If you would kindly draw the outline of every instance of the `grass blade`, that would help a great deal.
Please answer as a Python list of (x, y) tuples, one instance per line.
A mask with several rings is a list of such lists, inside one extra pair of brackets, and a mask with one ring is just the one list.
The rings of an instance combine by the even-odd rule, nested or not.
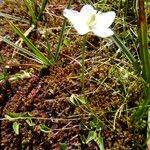
[(5, 75), (4, 74), (0, 74), (0, 82), (4, 80), (5, 80)]
[(46, 30), (46, 40), (48, 51), (50, 58), (52, 58), (54, 62), (55, 57), (52, 51), (52, 49), (50, 43), (48, 39), (48, 34)]
[(3, 59), (1, 53), (0, 55), (0, 64), (4, 63), (3, 62)]
[(27, 37), (25, 37), (23, 33), (12, 23), (10, 23), (11, 26), (14, 30), (24, 41), (27, 45), (33, 52), (37, 57), (37, 58), (41, 60), (44, 64), (49, 66), (50, 65), (54, 65), (50, 62), (52, 61), (49, 61), (47, 57), (41, 52), (40, 51), (37, 47), (33, 45)]
[[(56, 62), (58, 59), (60, 48), (62, 44), (62, 40), (64, 32), (66, 25), (67, 20), (65, 17), (62, 28), (59, 39), (58, 45), (56, 49), (55, 60)], [(73, 0), (69, 0), (67, 8), (70, 8), (71, 5)]]
[(149, 83), (150, 83), (150, 69), (149, 65), (150, 67), (149, 54), (148, 48), (147, 35), (147, 28), (146, 19), (144, 7), (144, 0), (139, 0), (139, 6), (138, 21), (138, 33), (140, 48), (140, 57), (142, 68), (142, 76), (145, 81)]
[(26, 5), (32, 18), (33, 25), (34, 24), (38, 23), (37, 22), (37, 18), (34, 11), (32, 7), (32, 2), (29, 0), (24, 1), (26, 2)]
[(146, 83), (148, 87), (146, 87), (147, 89), (145, 95), (144, 101), (141, 107), (139, 107), (135, 113), (135, 120), (138, 121), (141, 119), (147, 110), (149, 108), (146, 106), (150, 104), (150, 86), (149, 88), (150, 80), (150, 68), (149, 53), (148, 49), (147, 34), (146, 20), (144, 6), (144, 0), (139, 0), (139, 6), (138, 23), (138, 34), (140, 46), (140, 59), (142, 67), (142, 76)]
[(131, 54), (129, 50), (119, 38), (115, 35), (114, 35), (110, 37), (112, 40), (121, 51), (125, 54), (128, 59), (132, 64), (135, 70), (139, 73), (140, 71), (140, 67), (133, 55)]
[(34, 0), (32, 1), (33, 3), (34, 12), (35, 16), (38, 16), (38, 5), (37, 0)]
[(0, 40), (1, 40), (10, 45), (16, 49), (20, 51), (26, 55), (30, 56), (31, 57), (36, 59), (38, 61), (36, 62), (42, 63), (42, 61), (33, 53), (21, 47), (20, 47), (14, 43), (7, 39), (1, 36), (0, 35)]
[(18, 17), (8, 14), (0, 12), (0, 16), (4, 17), (5, 18), (14, 20), (19, 21), (26, 23), (29, 23), (29, 21), (25, 19)]
[(146, 142), (149, 150), (150, 146), (150, 107), (148, 110), (148, 114), (147, 127), (147, 142)]
[(135, 113), (134, 116), (135, 121), (141, 121), (141, 120), (143, 116), (147, 110), (148, 109), (148, 105), (150, 105), (150, 87), (147, 87), (146, 91), (144, 92), (146, 93), (143, 104), (141, 105), (140, 106)]
[(45, 10), (46, 5), (48, 1), (49, 0), (42, 0), (42, 5), (38, 15), (37, 20), (39, 20), (40, 19), (42, 15), (44, 10)]

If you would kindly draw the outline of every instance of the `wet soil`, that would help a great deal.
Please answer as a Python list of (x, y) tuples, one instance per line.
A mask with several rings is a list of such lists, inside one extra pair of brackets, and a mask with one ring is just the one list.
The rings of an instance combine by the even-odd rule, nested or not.
[[(12, 122), (4, 119), (0, 119), (0, 150), (59, 150), (61, 143), (66, 143), (67, 147), (67, 150), (75, 150), (79, 149), (84, 150), (99, 150), (98, 145), (93, 141), (87, 144), (83, 144), (81, 137), (83, 136), (87, 137), (90, 127), (89, 122), (94, 118), (100, 119), (103, 123), (101, 134), (104, 140), (104, 145), (107, 150), (137, 150), (142, 148), (145, 142), (146, 130), (145, 126), (142, 128), (135, 125), (132, 120), (132, 108), (136, 106), (143, 89), (142, 82), (133, 75), (125, 77), (126, 73), (117, 67), (118, 63), (125, 68), (130, 68), (130, 65), (126, 62), (120, 60), (115, 54), (116, 48), (108, 38), (103, 40), (91, 35), (88, 36), (85, 65), (85, 81), (86, 95), (88, 102), (86, 105), (81, 105), (78, 107), (73, 106), (69, 101), (69, 99), (72, 94), (81, 95), (81, 82), (80, 78), (81, 74), (81, 60), (82, 36), (77, 35), (73, 28), (70, 32), (65, 34), (70, 44), (64, 44), (61, 49), (60, 56), (57, 64), (52, 67), (43, 69), (41, 68), (32, 67), (32, 73), (29, 78), (10, 80), (0, 83), (0, 117), (4, 118), (7, 113), (12, 112), (24, 114), (30, 113), (33, 116), (38, 118), (33, 120), (35, 125), (31, 127), (23, 120), (16, 121), (20, 124), (19, 136), (15, 134), (12, 128)], [(68, 2), (55, 0), (49, 3), (47, 7), (48, 12), (44, 14), (42, 19), (38, 24), (36, 29), (32, 31), (28, 37), (38, 47), (47, 55), (47, 49), (43, 46), (46, 42), (46, 38), (42, 31), (48, 25), (49, 39), (54, 52), (55, 52), (59, 36), (63, 22), (62, 12)], [(12, 58), (14, 50), (12, 47), (1, 41), (0, 42), (0, 53), (2, 56), (5, 64), (9, 64), (9, 68), (6, 69), (6, 65), (1, 65), (0, 69), (1, 73), (5, 71), (9, 74), (9, 78), (22, 70), (28, 72), (31, 68), (29, 64), (35, 65), (37, 63), (30, 59), (17, 54)], [(11, 20), (24, 32), (30, 27), (30, 18), (25, 7), (19, 3), (12, 2), (10, 3), (0, 5), (0, 12), (24, 18), (29, 21), (28, 23)], [(10, 27), (6, 19), (0, 17), (2, 21), (0, 24), (0, 35), (6, 37), (15, 43), (18, 39), (18, 37)], [(44, 124), (52, 130), (49, 134), (42, 132), (39, 128), (39, 124)], [(74, 2), (72, 8), (80, 9), (81, 5), (78, 2)], [(120, 108), (121, 110), (115, 121), (115, 129), (114, 126), (114, 120), (116, 113)], [(110, 43), (109, 47), (102, 48), (105, 43)], [(53, 118), (51, 119), (38, 119), (39, 117), (44, 118)], [(124, 88), (128, 91), (128, 95), (126, 95)], [(28, 49), (25, 44), (22, 45)], [(118, 80), (121, 75), (122, 79)]]

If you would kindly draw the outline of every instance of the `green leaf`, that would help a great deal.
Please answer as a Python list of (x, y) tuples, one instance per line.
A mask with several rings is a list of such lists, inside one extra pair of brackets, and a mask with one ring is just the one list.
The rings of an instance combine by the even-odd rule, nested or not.
[(33, 122), (31, 118), (29, 118), (25, 120), (27, 124), (31, 127), (35, 125)]
[(103, 127), (103, 122), (100, 120), (96, 118), (94, 118), (91, 122), (90, 120), (90, 125), (92, 129), (96, 129), (97, 131), (101, 131)]
[(42, 132), (46, 133), (50, 133), (51, 129), (45, 125), (44, 124), (40, 124), (40, 126), (39, 127)]
[(37, 57), (37, 58), (43, 62), (44, 64), (50, 66), (48, 65), (53, 65), (43, 53), (41, 52), (40, 51), (36, 46), (32, 44), (28, 38), (12, 23), (10, 23), (10, 24), (13, 29), (24, 41), (27, 45), (33, 52)]
[(46, 40), (49, 56), (50, 54), (50, 58), (52, 58), (53, 63), (55, 58), (55, 57), (52, 51), (52, 48), (48, 39), (48, 32), (46, 30)]
[(70, 44), (70, 40), (66, 38), (65, 38), (63, 43), (67, 46)]
[(103, 138), (102, 137), (98, 137), (94, 140), (98, 145), (100, 150), (104, 150), (104, 145)]
[(60, 149), (63, 150), (67, 150), (67, 146), (66, 143), (61, 143), (60, 145)]
[(4, 63), (3, 62), (3, 59), (1, 53), (0, 55), (0, 64)]
[(42, 5), (37, 18), (39, 18), (36, 20), (39, 20), (40, 19), (42, 15), (44, 10), (45, 10), (46, 5), (48, 1), (49, 0), (42, 0)]
[(87, 144), (91, 141), (97, 139), (97, 133), (94, 131), (89, 131), (89, 132), (88, 136), (86, 140), (86, 144)]
[(85, 105), (87, 102), (87, 100), (83, 97), (82, 96), (78, 98), (76, 95), (72, 94), (69, 100), (74, 106)]
[(69, 100), (74, 106), (78, 106), (78, 103), (77, 98), (73, 93), (70, 98), (69, 99)]
[(82, 138), (80, 138), (83, 144), (86, 144), (86, 139), (84, 135), (82, 136), (80, 137)]
[(87, 103), (87, 99), (83, 96), (79, 97), (78, 99), (81, 105), (85, 105)]
[(127, 58), (132, 64), (136, 72), (137, 71), (139, 74), (140, 72), (140, 67), (138, 63), (137, 62), (137, 61), (134, 57), (129, 50), (119, 38), (120, 37), (118, 37), (115, 35), (114, 35), (110, 37), (112, 41), (116, 44), (117, 47), (118, 45), (118, 49), (119, 47), (121, 51), (125, 54)]
[(0, 81), (6, 80), (5, 79), (5, 75), (4, 74), (0, 74)]
[(0, 16), (1, 16), (5, 18), (14, 20), (26, 23), (29, 23), (29, 21), (20, 17), (18, 17), (5, 13), (0, 12)]
[(26, 5), (29, 11), (30, 15), (32, 18), (32, 19), (34, 26), (37, 22), (37, 18), (32, 7), (32, 2), (30, 0), (26, 0)]
[(146, 141), (147, 145), (150, 145), (150, 108), (148, 109), (148, 113), (147, 126), (147, 143)]
[(14, 43), (7, 39), (1, 36), (0, 35), (0, 40), (1, 40), (15, 48), (21, 52), (25, 55), (27, 55), (35, 59), (37, 62), (42, 63), (44, 63), (37, 57), (38, 56), (33, 53), (21, 47), (20, 47)]
[(19, 130), (20, 124), (16, 122), (13, 122), (13, 129), (16, 135), (19, 135)]
[(139, 0), (138, 19), (138, 36), (139, 42), (140, 54), (139, 52), (140, 56), (140, 59), (142, 67), (142, 76), (144, 80), (148, 83), (150, 83), (150, 58), (148, 43), (149, 45), (148, 41), (147, 36), (148, 38), (147, 29), (147, 24), (145, 12), (145, 7), (144, 2), (143, 0)]
[(145, 93), (144, 101), (143, 102), (138, 108), (134, 114), (134, 118), (136, 122), (142, 121), (142, 118), (149, 107), (150, 103), (150, 87), (148, 87), (144, 90), (146, 90)]
[(24, 116), (22, 114), (18, 113), (10, 112), (9, 114), (8, 112), (6, 116), (5, 114), (5, 118), (9, 120), (10, 121), (14, 121), (22, 118)]
[(27, 114), (27, 116), (32, 117), (32, 115), (29, 111)]

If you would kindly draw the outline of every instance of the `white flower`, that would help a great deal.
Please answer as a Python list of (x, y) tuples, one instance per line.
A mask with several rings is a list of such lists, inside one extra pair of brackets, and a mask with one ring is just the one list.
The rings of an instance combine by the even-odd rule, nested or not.
[(116, 15), (114, 11), (110, 11), (105, 13), (103, 13), (94, 9), (91, 5), (84, 5), (80, 11), (80, 12), (73, 10), (69, 9), (65, 9), (63, 13), (64, 16), (69, 19), (71, 23), (72, 23), (74, 27), (80, 35), (83, 35), (89, 32), (93, 32), (96, 35), (104, 38), (110, 36), (114, 34), (114, 32), (109, 28), (110, 26), (113, 22), (115, 18), (115, 14)]

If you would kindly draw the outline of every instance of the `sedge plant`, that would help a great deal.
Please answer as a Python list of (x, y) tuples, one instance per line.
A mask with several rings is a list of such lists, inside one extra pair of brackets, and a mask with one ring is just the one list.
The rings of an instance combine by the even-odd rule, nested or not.
[(37, 5), (37, 0), (32, 0), (34, 1), (29, 0), (25, 0), (25, 3), (29, 11), (29, 13), (31, 17), (32, 18), (31, 23), (32, 24), (36, 25), (39, 20), (40, 20), (45, 9), (46, 5), (48, 1), (49, 0), (42, 0), (42, 5), (39, 9), (39, 11), (37, 10), (38, 4)]
[(140, 57), (142, 78), (144, 79), (145, 83), (145, 95), (143, 104), (139, 108), (136, 113), (135, 116), (136, 121), (141, 120), (144, 114), (148, 109), (148, 107), (147, 107), (150, 103), (150, 60), (150, 56), (148, 48), (147, 33), (147, 26), (145, 13), (144, 0), (139, 0), (139, 4), (138, 19), (137, 26), (138, 24), (138, 30), (139, 44), (139, 48), (140, 54), (139, 52)]

